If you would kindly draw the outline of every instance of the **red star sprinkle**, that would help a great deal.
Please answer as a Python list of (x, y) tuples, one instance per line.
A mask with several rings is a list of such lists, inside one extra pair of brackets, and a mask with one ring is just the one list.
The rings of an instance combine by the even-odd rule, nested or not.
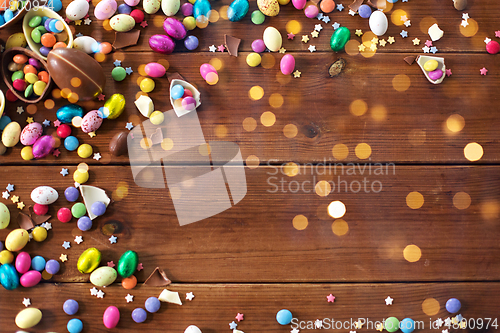
[(140, 25), (142, 25), (140, 26), (144, 28), (148, 26), (148, 25), (147, 21), (143, 21), (143, 23), (142, 21)]
[(500, 38), (500, 30), (496, 31), (495, 32), (495, 37), (496, 37)]
[(450, 69), (446, 69), (446, 76), (448, 76), (448, 77), (452, 75), (452, 70)]
[(328, 302), (332, 302), (332, 304), (335, 300), (335, 296), (334, 296), (331, 294), (327, 296), (327, 300)]
[(293, 40), (295, 36), (293, 33), (288, 33), (287, 35), (288, 39)]
[(480, 71), (481, 75), (486, 75), (488, 71), (484, 66), (481, 70), (480, 68)]
[(137, 266), (137, 271), (141, 271), (143, 268), (143, 264), (141, 263), (140, 262)]
[(217, 48), (218, 51), (220, 52), (224, 52), (225, 48), (225, 46), (223, 45), (219, 45)]
[(237, 313), (236, 317), (235, 318), (238, 322), (242, 321), (244, 318), (243, 319), (244, 315), (245, 314)]
[(111, 262), (107, 262), (107, 266), (112, 268), (116, 266), (115, 265), (113, 261), (109, 261)]
[(56, 148), (53, 152), (53, 156), (58, 157), (60, 155), (60, 151), (57, 149)]
[(100, 94), (98, 97), (98, 98), (99, 101), (103, 101), (105, 99), (105, 95), (104, 94)]

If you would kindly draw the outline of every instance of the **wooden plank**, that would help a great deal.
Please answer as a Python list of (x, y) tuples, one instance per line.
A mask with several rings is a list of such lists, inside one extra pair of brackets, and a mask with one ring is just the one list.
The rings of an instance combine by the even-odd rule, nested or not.
[[(498, 324), (497, 317), (500, 305), (497, 295), (500, 291), (500, 283), (494, 283), (362, 284), (252, 284), (248, 285), (190, 284), (172, 284), (169, 289), (180, 293), (183, 302), (182, 306), (163, 303), (159, 311), (153, 314), (148, 313), (148, 318), (144, 324), (132, 322), (131, 313), (136, 307), (144, 307), (145, 300), (152, 296), (157, 297), (162, 289), (142, 286), (127, 291), (117, 284), (104, 289), (105, 295), (102, 300), (90, 295), (91, 284), (45, 284), (29, 289), (20, 289), (2, 293), (9, 296), (0, 298), (2, 330), (11, 332), (17, 329), (14, 323), (15, 314), (24, 308), (23, 299), (29, 296), (33, 307), (40, 308), (43, 314), (42, 321), (29, 332), (64, 331), (68, 320), (72, 318), (82, 319), (85, 332), (104, 331), (102, 315), (107, 306), (113, 305), (119, 308), (121, 316), (117, 328), (121, 332), (136, 332), (141, 329), (151, 332), (164, 332), (166, 327), (173, 332), (182, 332), (190, 325), (196, 325), (205, 333), (226, 331), (237, 313), (244, 313), (244, 320), (238, 323), (238, 329), (247, 332), (289, 332), (292, 325), (280, 326), (274, 317), (281, 308), (289, 309), (295, 318), (294, 322), (305, 327), (320, 318), (326, 326), (341, 320), (344, 330), (357, 330), (350, 324), (361, 319), (367, 322), (360, 331), (369, 330), (373, 332), (375, 323), (394, 315), (400, 320), (408, 317), (421, 322), (425, 330), (430, 330), (431, 323), (439, 318), (443, 320), (454, 316), (446, 312), (445, 305), (448, 298), (457, 297), (462, 303), (461, 315), (473, 324), (480, 318), (492, 318), (488, 329), (493, 330), (492, 324)], [(68, 297), (77, 300), (80, 306), (79, 312), (73, 316), (65, 315), (61, 306)], [(428, 313), (429, 307), (422, 305), (427, 299), (434, 299), (439, 305), (434, 314), (428, 315), (423, 312), (424, 307)], [(386, 306), (384, 300), (388, 295), (394, 299), (393, 305)], [(192, 291), (196, 298), (187, 302), (184, 295)], [(134, 296), (134, 301), (127, 304), (124, 298), (129, 293)], [(326, 297), (330, 293), (336, 297), (334, 303), (328, 303)], [(485, 328), (488, 320), (482, 321)]]
[[(90, 184), (105, 189), (115, 201), (103, 216), (94, 220), (93, 228), (87, 232), (78, 231), (75, 219), (65, 225), (53, 217), (48, 239), (42, 243), (30, 242), (26, 248), (29, 253), (55, 259), (66, 253), (68, 257), (60, 274), (54, 277), (54, 281), (88, 281), (88, 276), (77, 273), (76, 262), (81, 253), (89, 247), (98, 247), (103, 253), (102, 262), (117, 261), (125, 250), (136, 250), (145, 269), (136, 275), (141, 282), (159, 265), (174, 282), (287, 282), (464, 281), (498, 280), (500, 276), (500, 250), (497, 245), (500, 200), (498, 196), (498, 166), (464, 167), (441, 166), (429, 167), (404, 166), (390, 167), (375, 174), (376, 165), (356, 166), (357, 172), (348, 166), (331, 166), (325, 169), (301, 165), (298, 175), (289, 177), (276, 167), (262, 167), (246, 170), (247, 193), (244, 199), (232, 208), (196, 223), (180, 226), (170, 195), (180, 197), (194, 185), (199, 192), (215, 198), (215, 188), (197, 184), (195, 180), (169, 189), (151, 189), (138, 187), (132, 180), (129, 168), (124, 166), (90, 166)], [(73, 184), (72, 178), (59, 176), (60, 166), (26, 166), (19, 172), (16, 167), (2, 167), (2, 189), (9, 183), (16, 185), (11, 195), (16, 195), (27, 205), (31, 204), (30, 193), (38, 185), (52, 185), (60, 194), (60, 199), (50, 207), (49, 213), (54, 216), (60, 207), (72, 207), (64, 198), (62, 191)], [(333, 218), (327, 215), (327, 207), (334, 199), (345, 203), (347, 212), (343, 218), (348, 225), (348, 233), (341, 237), (332, 232)], [(326, 198), (315, 194), (316, 183), (321, 180), (332, 181), (336, 186)], [(404, 259), (403, 250), (409, 245), (417, 245), (421, 251), (420, 261), (410, 263)], [(420, 209), (410, 209), (406, 202), (407, 195), (415, 190), (423, 195), (424, 203)], [(0, 239), (4, 240), (8, 232), (16, 227), (17, 208), (10, 200), (0, 199), (11, 209), (13, 220), (8, 228), (0, 231)], [(294, 228), (292, 221), (298, 215), (304, 215), (308, 220), (307, 228), (300, 231)], [(458, 192), (467, 192), (457, 205), (455, 196)], [(113, 234), (118, 237), (117, 244), (110, 244), (108, 238)], [(79, 245), (74, 241), (76, 235), (83, 235), (84, 242)], [(66, 251), (62, 246), (64, 241), (71, 242), (72, 247)], [(193, 215), (200, 202), (193, 202)], [(471, 201), (470, 206), (463, 210), (467, 204), (467, 195)], [(77, 168), (69, 165), (70, 174)]]
[[(202, 100), (198, 115), (206, 141), (222, 140), (239, 143), (244, 160), (250, 155), (256, 155), (262, 162), (273, 161), (280, 163), (295, 160), (299, 162), (333, 160), (332, 147), (340, 142), (349, 148), (348, 161), (358, 161), (354, 151), (359, 143), (368, 143), (372, 148), (371, 160), (418, 163), (468, 163), (462, 150), (469, 142), (478, 142), (483, 146), (484, 154), (481, 163), (499, 162), (500, 151), (496, 143), (500, 138), (498, 131), (499, 120), (490, 110), (495, 108), (497, 75), (493, 69), (486, 77), (479, 74), (480, 67), (494, 68), (494, 57), (483, 55), (471, 56), (460, 54), (447, 55), (446, 63), (454, 72), (443, 84), (435, 86), (426, 81), (417, 65), (409, 66), (403, 61), (403, 55), (389, 54), (377, 59), (366, 59), (360, 56), (348, 58), (346, 71), (338, 77), (330, 78), (326, 70), (336, 57), (331, 53), (299, 55), (296, 68), (302, 70), (302, 77), (282, 84), (277, 79), (279, 56), (272, 69), (250, 68), (244, 63), (244, 56), (237, 58), (221, 58), (225, 64), (220, 73), (220, 82), (214, 86), (208, 86), (199, 75), (198, 65), (213, 59), (214, 55), (203, 53), (188, 58), (180, 54), (168, 56), (172, 72), (177, 71), (200, 89)], [(105, 120), (96, 137), (91, 138), (77, 129), (72, 130), (82, 143), (90, 143), (103, 157), (102, 161), (85, 160), (88, 164), (128, 163), (128, 157), (112, 157), (108, 150), (109, 141), (117, 133), (125, 129), (127, 121), (137, 126), (145, 119), (132, 104), (139, 89), (135, 83), (139, 77), (138, 71), (140, 53), (126, 53), (123, 60), (123, 66), (130, 66), (136, 71), (122, 83), (111, 80), (112, 58), (102, 64), (107, 77), (106, 96), (119, 92), (126, 95), (127, 105), (124, 113), (116, 120)], [(74, 152), (68, 152), (62, 147), (60, 158), (50, 157), (37, 161), (23, 162), (20, 156), (21, 144), (0, 157), (1, 164), (16, 164), (79, 163), (83, 160)], [(166, 111), (170, 109), (167, 79), (156, 79), (156, 90), (150, 94), (157, 110)], [(68, 102), (60, 98), (53, 109), (48, 110), (39, 102), (37, 111), (33, 116), (36, 121), (55, 120), (55, 110)], [(461, 132), (453, 134), (446, 127), (447, 117), (456, 113), (463, 117), (465, 126)], [(25, 126), (28, 113), (18, 115), (15, 110), (23, 104), (18, 102), (7, 106), (5, 113)], [(406, 75), (411, 83), (409, 89), (403, 92), (395, 91), (392, 81), (398, 75)], [(367, 112), (360, 117), (350, 113), (350, 104), (357, 99), (367, 104)], [(250, 88), (257, 85), (264, 89), (263, 99), (253, 101), (247, 96)], [(275, 124), (269, 127), (263, 126), (260, 120), (262, 113), (272, 111), (276, 118)], [(280, 108), (272, 108), (268, 102), (272, 94), (281, 94), (284, 102)], [(251, 116), (257, 124), (255, 130), (248, 132), (243, 127), (243, 121)], [(297, 128), (297, 135), (293, 138), (285, 137), (283, 130), (289, 123)], [(80, 103), (86, 110), (99, 109), (103, 102), (96, 101)], [(148, 61), (165, 58), (154, 53)], [(45, 133), (55, 133), (52, 125)], [(386, 118), (383, 111), (377, 113), (377, 106), (381, 106)]]

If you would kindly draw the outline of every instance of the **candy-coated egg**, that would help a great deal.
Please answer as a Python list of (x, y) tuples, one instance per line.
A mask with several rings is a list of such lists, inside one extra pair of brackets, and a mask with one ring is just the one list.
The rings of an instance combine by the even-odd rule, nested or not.
[(7, 250), (4, 250), (0, 251), (0, 264), (10, 264), (14, 261), (14, 257), (13, 253)]
[(73, 175), (73, 180), (78, 183), (81, 184), (83, 184), (87, 182), (89, 178), (89, 173), (86, 171), (75, 170), (75, 171)]
[(210, 2), (207, 0), (196, 0), (193, 7), (193, 15), (195, 19), (199, 19), (197, 18), (202, 15), (206, 17), (208, 17), (208, 13), (210, 12), (211, 8)]
[(154, 111), (150, 116), (150, 120), (153, 125), (158, 125), (162, 124), (164, 120), (164, 116), (163, 112), (159, 111)]
[(101, 287), (105, 287), (111, 284), (115, 281), (117, 277), (117, 273), (115, 269), (111, 267), (105, 266), (96, 269), (91, 273), (90, 278), (90, 282), (96, 286)]
[(280, 62), (280, 68), (281, 72), (285, 75), (289, 75), (290, 74), (294, 71), (295, 65), (295, 60), (292, 54), (287, 54), (285, 55), (284, 55)]
[(84, 133), (88, 133), (98, 130), (101, 125), (104, 119), (100, 116), (99, 111), (95, 110), (94, 110), (89, 112), (82, 118), (81, 128)]
[(196, 19), (192, 16), (188, 16), (183, 19), (183, 22), (182, 22), (186, 29), (190, 31), (195, 29), (196, 27)]
[(166, 72), (166, 70), (164, 66), (158, 63), (154, 62), (147, 64), (144, 69), (147, 75), (153, 77), (158, 78), (164, 76)]
[[(95, 49), (98, 44), (96, 40), (93, 38), (89, 36), (82, 36), (75, 38), (73, 42), (73, 48), (78, 49), (88, 54), (90, 54), (95, 53), (96, 49)], [(99, 4), (102, 3), (101, 1)]]
[(385, 14), (381, 11), (375, 11), (370, 15), (369, 22), (369, 26), (371, 30), (375, 35), (380, 36), (384, 35), (386, 33), (388, 26), (388, 20)]
[[(130, 16), (133, 17), (136, 23), (140, 23), (143, 21), (144, 21), (145, 16), (144, 12), (139, 9), (135, 9), (131, 11)], [(111, 53), (111, 50), (110, 51)]]
[(28, 231), (20, 228), (19, 229), (15, 229), (10, 232), (7, 236), (5, 242), (5, 246), (7, 250), (14, 252), (21, 251), (19, 250), (23, 249), (29, 240), (29, 236)]
[(27, 46), (27, 41), (25, 37), (24, 33), (20, 32), (12, 34), (8, 39), (5, 45), (5, 50), (7, 50), (13, 47), (23, 47), (23, 48)]
[(10, 221), (10, 212), (8, 208), (4, 203), (0, 203), (0, 229), (4, 229), (9, 225)]
[(266, 46), (270, 51), (275, 52), (276, 52), (281, 48), (282, 44), (282, 37), (279, 31), (275, 28), (271, 26), (265, 29), (263, 35), (263, 39)]
[(150, 37), (149, 41), (149, 45), (152, 50), (159, 53), (166, 54), (171, 54), (173, 51), (175, 47), (175, 43), (174, 42), (169, 36), (165, 35), (161, 35), (157, 34)]
[(28, 272), (31, 266), (31, 258), (29, 254), (29, 253), (23, 251), (17, 255), (15, 262), (15, 267), (17, 271), (21, 274)]
[(128, 250), (121, 256), (118, 262), (117, 269), (118, 273), (121, 277), (126, 278), (132, 275), (135, 271), (139, 262), (138, 255), (135, 251), (129, 250)]
[(23, 145), (33, 145), (40, 136), (42, 135), (43, 129), (41, 124), (36, 122), (33, 122), (25, 126), (20, 135), (20, 140)]
[(194, 325), (192, 325), (188, 326), (185, 330), (184, 333), (202, 333), (202, 332), (198, 327)]
[(306, 4), (306, 0), (292, 0), (292, 3), (295, 8), (300, 10), (304, 8)]
[(5, 147), (14, 147), (19, 141), (21, 132), (21, 128), (19, 123), (14, 121), (8, 124), (4, 129), (2, 133), (2, 142)]
[(500, 50), (500, 44), (496, 41), (489, 41), (486, 45), (486, 49), (489, 54), (497, 54)]
[(457, 10), (461, 11), (465, 9), (467, 5), (467, 0), (454, 0), (454, 6)]
[(42, 277), (40, 272), (35, 270), (31, 270), (23, 274), (20, 279), (20, 283), (23, 287), (28, 288), (32, 287), (36, 285), (40, 282)]
[(266, 47), (264, 41), (261, 39), (257, 39), (253, 41), (251, 45), (252, 50), (257, 53), (261, 53), (264, 52)]
[(277, 0), (257, 0), (257, 4), (259, 9), (264, 15), (272, 17), (278, 15), (280, 9), (279, 4)]
[(60, 107), (56, 113), (56, 115), (57, 119), (64, 124), (68, 123), (70, 124), (71, 123), (73, 118), (76, 117), (81, 117), (81, 119), (84, 115), (84, 111), (82, 107), (78, 105), (74, 104), (70, 104)]
[(161, 5), (161, 1), (159, 0), (143, 0), (143, 7), (144, 11), (148, 14), (155, 14), (160, 9)]
[(149, 78), (145, 78), (141, 81), (140, 86), (140, 88), (143, 92), (148, 93), (154, 90), (155, 86), (155, 81)]
[(435, 69), (435, 70), (428, 73), (429, 78), (434, 81), (440, 79), (443, 75), (444, 74), (442, 70), (440, 69)]
[(349, 41), (350, 37), (350, 32), (348, 28), (344, 27), (341, 27), (336, 30), (335, 31), (332, 35), (330, 42), (331, 49), (336, 52), (342, 51), (344, 48), (346, 43)]
[(186, 30), (184, 26), (181, 22), (174, 18), (168, 17), (170, 18), (165, 19), (163, 26), (164, 31), (171, 37), (178, 40), (185, 38), (186, 34)]
[(424, 69), (429, 72), (432, 71), (433, 71), (439, 66), (439, 62), (438, 64), (437, 60), (432, 59), (427, 61), (424, 64)]
[(114, 94), (105, 102), (104, 107), (103, 114), (104, 118), (111, 119), (115, 119), (119, 117), (122, 113), (125, 107), (125, 99), (123, 95), (121, 94)]
[(124, 2), (128, 5), (132, 7), (137, 6), (140, 2), (140, 0), (124, 0)]
[(229, 20), (233, 22), (240, 21), (248, 12), (249, 8), (249, 4), (248, 0), (234, 0), (230, 5), (227, 10), (227, 16)]
[(200, 66), (200, 73), (204, 80), (205, 79), (206, 81), (206, 77), (207, 73), (212, 72), (217, 73), (216, 69), (210, 64), (206, 63), (205, 63)]
[(166, 16), (173, 16), (179, 11), (180, 5), (180, 0), (162, 0), (161, 2), (161, 6), (162, 10)]
[(118, 308), (114, 306), (109, 306), (105, 311), (103, 315), (103, 322), (105, 327), (109, 329), (116, 327), (120, 319), (120, 313)]
[[(111, 18), (109, 23), (112, 29), (118, 32), (127, 32), (133, 29), (136, 23), (134, 19), (129, 15), (123, 14), (117, 14)], [(149, 0), (144, 0), (147, 1), (151, 1)]]
[(36, 203), (42, 205), (49, 205), (55, 202), (58, 198), (58, 192), (54, 189), (52, 187), (46, 186), (40, 186), (36, 188), (31, 192), (31, 199)]
[(28, 329), (35, 326), (36, 325), (41, 321), (42, 317), (42, 312), (38, 309), (33, 307), (29, 307), (25, 309), (24, 309), (17, 314), (15, 320), (15, 322), (18, 327), (22, 329)]
[(95, 7), (94, 12), (94, 16), (99, 20), (103, 20), (108, 19), (113, 16), (117, 9), (117, 2), (114, 0), (101, 0)]
[(86, 274), (86, 273), (90, 273), (97, 268), (101, 260), (101, 253), (98, 249), (94, 248), (89, 248), (83, 252), (80, 256), (77, 262), (77, 267), (80, 272)]
[(66, 15), (69, 20), (73, 20), (74, 21), (82, 19), (86, 16), (89, 10), (89, 3), (85, 0), (73, 0), (66, 8)]
[(49, 135), (45, 135), (37, 139), (33, 146), (32, 153), (34, 158), (37, 159), (43, 158), (49, 155), (53, 150), (55, 146), (55, 138)]

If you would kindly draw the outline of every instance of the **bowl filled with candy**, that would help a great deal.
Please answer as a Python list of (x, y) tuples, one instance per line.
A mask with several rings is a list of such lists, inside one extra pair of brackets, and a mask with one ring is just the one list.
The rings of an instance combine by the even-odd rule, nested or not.
[(14, 24), (25, 15), (27, 11), (31, 6), (30, 0), (26, 1), (11, 0), (9, 1), (5, 0), (5, 1), (0, 2), (0, 29), (7, 27)]

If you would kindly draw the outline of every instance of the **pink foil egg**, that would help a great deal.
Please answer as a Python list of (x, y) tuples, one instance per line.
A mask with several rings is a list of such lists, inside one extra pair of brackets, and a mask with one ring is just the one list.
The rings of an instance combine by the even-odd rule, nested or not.
[(42, 277), (40, 272), (39, 272), (35, 270), (31, 270), (23, 274), (20, 279), (20, 283), (22, 286), (27, 288), (32, 287), (36, 285), (40, 282)]
[(218, 74), (215, 68), (211, 65), (207, 63), (205, 63), (200, 66), (200, 73), (204, 80), (206, 80), (206, 75), (211, 72)]
[(164, 76), (166, 72), (166, 70), (164, 66), (158, 63), (153, 62), (147, 64), (144, 69), (146, 73), (148, 76), (158, 78)]
[(120, 313), (118, 308), (114, 306), (109, 306), (105, 311), (103, 315), (103, 322), (105, 327), (109, 329), (116, 327), (120, 319)]
[(280, 68), (281, 72), (285, 75), (289, 75), (294, 71), (295, 65), (295, 60), (292, 54), (287, 54), (285, 55), (284, 55), (280, 62)]
[(185, 38), (186, 34), (186, 30), (183, 24), (175, 18), (170, 17), (164, 20), (163, 27), (166, 33), (171, 37), (178, 40)]
[(28, 252), (22, 252), (17, 255), (15, 262), (15, 267), (17, 271), (21, 274), (28, 272), (31, 266), (31, 258)]
[(36, 141), (42, 134), (43, 133), (43, 129), (41, 124), (36, 122), (33, 122), (25, 126), (20, 135), (20, 140), (22, 144), (27, 146), (29, 145), (33, 145)]
[(150, 37), (149, 42), (150, 47), (153, 51), (164, 54), (171, 54), (173, 51), (175, 47), (175, 43), (174, 42), (169, 36), (165, 35), (158, 35), (158, 34)]
[(52, 136), (48, 135), (47, 135), (39, 137), (35, 143), (34, 143), (32, 151), (35, 159), (40, 159), (47, 156), (51, 153), (55, 146), (55, 140)]
[(81, 128), (84, 133), (88, 133), (96, 131), (101, 125), (103, 121), (103, 119), (99, 114), (98, 110), (94, 110), (89, 112), (83, 117), (81, 125)]

